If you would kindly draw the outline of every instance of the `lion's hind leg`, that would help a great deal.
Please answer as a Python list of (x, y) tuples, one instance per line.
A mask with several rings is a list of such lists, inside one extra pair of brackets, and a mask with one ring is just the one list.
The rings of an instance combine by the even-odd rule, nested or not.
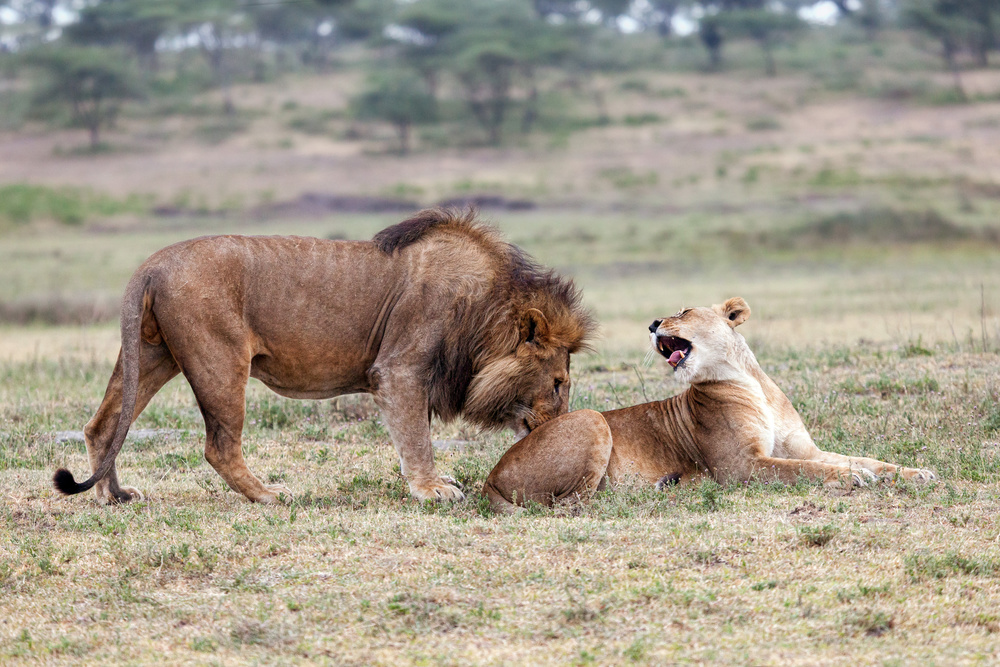
[[(96, 413), (84, 428), (84, 436), (92, 471), (96, 471), (107, 454), (113, 440), (122, 404), (123, 383), (122, 362), (120, 354), (103, 399)], [(163, 386), (179, 372), (179, 368), (165, 346), (145, 343), (141, 344), (139, 360), (139, 380), (135, 407), (132, 422), (138, 417), (151, 399)], [(113, 464), (107, 475), (94, 485), (98, 500), (103, 503), (122, 503), (143, 498), (142, 492), (133, 487), (123, 487), (119, 485), (116, 468)]]
[(566, 414), (543, 424), (509, 449), (500, 460), (489, 476), (483, 489), (496, 513), (510, 513), (529, 502), (550, 506), (554, 503), (574, 501), (587, 498), (602, 488), (612, 446), (611, 431), (602, 415), (592, 410), (581, 410)]
[(283, 485), (265, 486), (248, 468), (242, 453), (242, 432), (245, 416), (245, 392), (250, 370), (250, 359), (226, 343), (203, 343), (194, 354), (181, 360), (185, 376), (193, 390), (206, 427), (205, 458), (233, 490), (243, 494), (251, 501), (265, 503), (278, 503), (282, 496), (290, 500), (293, 494)]

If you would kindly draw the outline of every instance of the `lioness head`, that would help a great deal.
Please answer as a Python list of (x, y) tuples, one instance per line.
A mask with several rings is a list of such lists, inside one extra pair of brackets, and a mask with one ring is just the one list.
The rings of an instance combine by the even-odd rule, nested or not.
[(671, 316), (655, 320), (649, 327), (652, 344), (655, 350), (665, 357), (679, 379), (692, 383), (724, 380), (731, 379), (742, 372), (741, 360), (748, 350), (745, 341), (734, 329), (749, 318), (750, 308), (741, 297), (734, 297), (721, 304), (709, 307), (686, 308)]

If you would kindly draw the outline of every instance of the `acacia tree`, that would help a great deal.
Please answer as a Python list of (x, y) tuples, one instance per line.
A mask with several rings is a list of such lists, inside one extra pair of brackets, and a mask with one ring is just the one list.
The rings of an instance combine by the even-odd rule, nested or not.
[(797, 15), (791, 12), (778, 12), (762, 8), (738, 9), (720, 14), (719, 20), (726, 31), (733, 35), (746, 37), (756, 41), (763, 53), (765, 62), (765, 72), (767, 76), (776, 76), (776, 68), (773, 52), (777, 45), (788, 39), (805, 26)]
[(366, 90), (353, 101), (356, 117), (363, 119), (375, 119), (391, 123), (397, 131), (400, 154), (404, 155), (410, 151), (410, 133), (413, 125), (434, 120), (436, 113), (435, 101), (426, 88), (416, 72), (400, 70), (393, 70), (370, 77)]
[(67, 104), (70, 108), (72, 124), (88, 129), (91, 149), (99, 148), (101, 128), (113, 123), (125, 101), (143, 97), (143, 88), (128, 63), (128, 58), (122, 53), (96, 47), (63, 47), (36, 51), (28, 56), (27, 62), (45, 71), (44, 83), (35, 93), (33, 104), (36, 108), (57, 104)]
[(156, 43), (177, 18), (177, 12), (171, 3), (150, 3), (139, 0), (103, 0), (98, 3), (84, 7), (80, 12), (78, 21), (66, 27), (63, 34), (74, 43), (105, 46), (124, 45), (134, 53), (142, 67), (149, 70), (156, 70), (158, 65)]
[(945, 66), (951, 73), (957, 94), (964, 100), (966, 96), (961, 77), (961, 71), (957, 58), (963, 46), (976, 43), (976, 39), (982, 39), (983, 27), (963, 14), (964, 5), (954, 0), (912, 0), (904, 7), (903, 18), (905, 24), (932, 38), (940, 44), (940, 54)]
[(409, 31), (401, 40), (399, 59), (422, 73), (432, 94), (436, 94), (440, 74), (451, 74), (458, 85), (467, 107), (474, 118), (486, 131), (490, 145), (499, 145), (502, 140), (502, 128), (511, 108), (516, 104), (515, 93), (522, 92), (524, 103), (522, 130), (529, 132), (537, 115), (538, 90), (536, 72), (538, 67), (557, 62), (573, 49), (572, 44), (558, 27), (539, 19), (537, 8), (524, 0), (422, 0), (408, 6), (401, 14), (398, 24)]

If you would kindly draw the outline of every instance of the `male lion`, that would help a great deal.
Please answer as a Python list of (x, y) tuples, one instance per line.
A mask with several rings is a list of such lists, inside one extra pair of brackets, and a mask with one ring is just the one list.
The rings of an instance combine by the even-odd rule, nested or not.
[(548, 422), (514, 445), (501, 459), (488, 478), (484, 488), (495, 510), (508, 511), (529, 500), (546, 504), (591, 493), (602, 485), (605, 475), (614, 483), (627, 474), (636, 474), (659, 487), (705, 473), (721, 484), (755, 479), (793, 483), (801, 476), (820, 480), (829, 485), (864, 485), (882, 475), (896, 475), (919, 483), (935, 479), (932, 471), (907, 468), (867, 458), (849, 456), (818, 450), (790, 401), (761, 369), (745, 340), (734, 328), (749, 319), (750, 307), (739, 296), (714, 307), (687, 308), (672, 316), (655, 320), (650, 327), (652, 344), (689, 388), (673, 398), (607, 412), (577, 411)]
[(216, 236), (182, 242), (158, 251), (139, 267), (125, 288), (121, 317), (122, 348), (102, 403), (84, 432), (93, 475), (81, 484), (65, 469), (57, 470), (53, 482), (62, 493), (74, 494), (95, 486), (100, 501), (123, 502), (142, 496), (136, 489), (119, 486), (114, 463), (130, 426), (155, 393), (178, 372), (183, 373), (193, 390), (206, 425), (205, 457), (230, 487), (256, 502), (273, 502), (289, 490), (280, 485), (264, 486), (247, 468), (241, 449), (247, 380), (253, 376), (282, 396), (317, 399), (358, 392), (370, 392), (380, 406), (412, 495), (418, 499), (458, 500), (465, 497), (456, 485), (439, 477), (433, 461), (428, 419), (434, 413), (447, 421), (459, 415), (484, 428), (509, 427), (523, 433), (568, 410), (570, 354), (582, 348), (594, 325), (573, 284), (538, 266), (517, 248), (502, 241), (495, 230), (477, 222), (473, 211), (463, 215), (430, 209), (378, 233), (371, 242), (326, 241), (312, 238)]

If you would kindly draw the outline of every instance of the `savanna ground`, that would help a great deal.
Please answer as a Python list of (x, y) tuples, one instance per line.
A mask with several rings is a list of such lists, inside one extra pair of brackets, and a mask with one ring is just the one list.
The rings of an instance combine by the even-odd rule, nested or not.
[(940, 481), (922, 488), (892, 481), (847, 493), (802, 482), (794, 487), (691, 485), (662, 492), (627, 484), (582, 505), (493, 517), (478, 489), (512, 436), (477, 433), (461, 424), (434, 425), (438, 468), (464, 483), (469, 498), (453, 506), (409, 501), (391, 445), (370, 401), (356, 396), (321, 402), (285, 400), (251, 382), (243, 447), (252, 470), (295, 491), (289, 507), (255, 507), (227, 488), (202, 457), (203, 425), (188, 386), (178, 378), (164, 388), (136, 423), (148, 436), (128, 442), (119, 460), (120, 479), (145, 491), (148, 500), (125, 507), (98, 507), (89, 494), (63, 499), (50, 486), (55, 467), (86, 473), (85, 448), (75, 437), (100, 401), (118, 347), (113, 304), (132, 269), (157, 247), (210, 230), (365, 238), (401, 216), (336, 216), (248, 221), (246, 216), (152, 218), (135, 212), (69, 227), (44, 222), (8, 229), (0, 239), (0, 304), (9, 322), (97, 320), (89, 326), (3, 325), (0, 337), (0, 662), (439, 664), (517, 664), (714, 662), (756, 664), (956, 664), (1000, 661), (1000, 357), (1000, 257), (996, 221), (1000, 167), (1000, 76), (987, 70), (966, 85), (981, 86), (982, 100), (959, 106), (832, 92), (800, 74), (764, 83), (733, 75), (637, 74), (606, 81), (612, 124), (576, 129), (495, 152), (425, 148), (406, 158), (372, 153), (370, 142), (338, 138), (335, 116), (327, 134), (292, 133), (284, 116), (337, 105), (334, 92), (307, 80), (244, 93), (243, 108), (259, 99), (258, 127), (205, 146), (184, 125), (126, 116), (119, 131), (129, 149), (86, 158), (53, 148), (71, 138), (22, 132), (0, 140), (2, 180), (84, 187), (122, 201), (131, 196), (193, 208), (291, 198), (306, 190), (406, 196), (425, 202), (463, 192), (489, 191), (541, 201), (536, 212), (491, 214), (510, 239), (577, 280), (603, 326), (594, 352), (574, 358), (573, 408), (607, 409), (679, 392), (662, 360), (646, 363), (646, 326), (653, 317), (740, 294), (754, 310), (743, 330), (764, 368), (790, 396), (821, 448), (934, 469)]

